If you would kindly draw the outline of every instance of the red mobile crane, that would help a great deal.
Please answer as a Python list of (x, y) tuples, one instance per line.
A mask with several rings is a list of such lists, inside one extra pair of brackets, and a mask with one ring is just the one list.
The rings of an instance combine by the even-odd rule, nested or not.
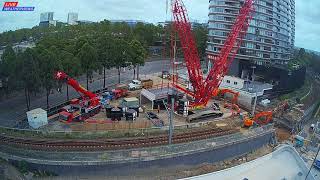
[(174, 24), (179, 36), (189, 76), (190, 81), (194, 89), (193, 93), (178, 85), (174, 81), (173, 83), (175, 87), (194, 97), (195, 101), (192, 105), (195, 106), (206, 106), (212, 95), (215, 90), (217, 90), (229, 68), (232, 62), (235, 57), (237, 52), (248, 29), (250, 20), (252, 19), (252, 14), (254, 10), (253, 5), (253, 0), (245, 0), (241, 8), (233, 26), (219, 54), (214, 62), (214, 67), (210, 71), (206, 79), (204, 81), (201, 67), (200, 60), (196, 46), (194, 37), (191, 30), (191, 25), (188, 17), (187, 12), (182, 0), (173, 0), (172, 5), (172, 9), (174, 20)]
[(71, 78), (65, 73), (61, 71), (60, 71), (56, 73), (55, 78), (58, 80), (63, 81), (65, 82), (76, 90), (82, 97), (82, 98), (81, 102), (77, 101), (73, 101), (73, 103), (71, 103), (71, 106), (67, 108), (63, 108), (63, 110), (60, 114), (60, 116), (63, 116), (67, 118), (66, 121), (69, 123), (75, 120), (78, 121), (82, 121), (100, 112), (101, 107), (99, 97), (95, 94), (82, 87), (75, 79)]

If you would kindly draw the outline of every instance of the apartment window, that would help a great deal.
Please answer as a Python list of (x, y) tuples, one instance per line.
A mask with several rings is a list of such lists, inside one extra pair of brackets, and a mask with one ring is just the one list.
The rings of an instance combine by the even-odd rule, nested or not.
[(237, 85), (238, 83), (239, 82), (234, 82), (234, 85)]
[(270, 54), (263, 54), (263, 58), (270, 58)]
[(230, 83), (230, 80), (228, 80), (225, 82)]

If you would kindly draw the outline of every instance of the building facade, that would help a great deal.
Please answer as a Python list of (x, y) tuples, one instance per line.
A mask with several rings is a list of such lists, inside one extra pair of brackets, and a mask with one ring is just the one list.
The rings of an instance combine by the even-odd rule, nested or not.
[(110, 20), (111, 23), (125, 23), (129, 26), (132, 27), (134, 27), (139, 23), (147, 24), (146, 23), (145, 21), (137, 20)]
[(54, 12), (43, 12), (45, 13), (41, 13), (40, 16), (40, 21), (39, 26), (42, 27), (56, 26), (57, 21), (55, 20), (53, 20)]
[[(288, 63), (292, 57), (295, 37), (295, 0), (255, 0), (254, 3), (255, 12), (247, 33), (239, 50), (232, 66), (235, 71), (234, 75), (243, 76), (242, 63), (254, 65), (284, 65)], [(213, 60), (218, 55), (235, 20), (244, 1), (245, 0), (210, 0), (208, 29), (209, 33), (207, 47), (207, 52), (209, 60)]]
[(78, 18), (78, 13), (68, 13), (68, 17), (67, 22), (69, 25), (77, 25), (78, 23), (77, 24)]
[(54, 12), (43, 12), (45, 13), (41, 13), (40, 16), (40, 22), (53, 21)]

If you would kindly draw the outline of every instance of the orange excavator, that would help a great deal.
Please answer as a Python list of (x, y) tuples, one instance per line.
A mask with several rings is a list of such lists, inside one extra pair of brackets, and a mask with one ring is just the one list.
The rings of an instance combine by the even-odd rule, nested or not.
[(213, 94), (214, 97), (219, 96), (217, 95), (224, 96), (225, 94), (229, 94), (233, 95), (233, 99), (232, 97), (231, 102), (233, 104), (237, 104), (239, 95), (239, 92), (234, 91), (230, 89), (218, 89), (214, 91)]
[(251, 127), (255, 125), (265, 125), (271, 122), (272, 121), (272, 117), (273, 113), (272, 111), (263, 111), (265, 112), (261, 112), (257, 114), (252, 118), (246, 117), (244, 117), (244, 127)]
[(277, 116), (277, 115), (282, 113), (286, 111), (289, 107), (289, 105), (288, 101), (283, 101), (285, 102), (281, 102), (276, 108), (271, 111), (267, 111), (261, 112), (257, 114), (252, 118), (246, 117), (244, 117), (244, 127), (250, 127), (254, 125), (265, 125), (271, 122), (273, 118), (273, 116)]
[(224, 96), (226, 94), (230, 94), (234, 97), (231, 99), (231, 103), (229, 103), (225, 101), (224, 103), (224, 107), (232, 110), (233, 111), (232, 114), (234, 115), (239, 114), (241, 110), (240, 109), (238, 105), (237, 105), (239, 94), (239, 92), (234, 91), (230, 89), (217, 89), (213, 92), (213, 96), (215, 97), (219, 96), (217, 95)]

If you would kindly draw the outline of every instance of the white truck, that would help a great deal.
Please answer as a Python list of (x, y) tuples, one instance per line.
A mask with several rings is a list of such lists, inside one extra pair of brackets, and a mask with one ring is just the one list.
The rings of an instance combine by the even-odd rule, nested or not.
[(129, 90), (133, 91), (136, 90), (140, 89), (145, 88), (145, 89), (152, 88), (153, 84), (153, 81), (150, 79), (146, 80), (132, 80), (131, 84), (130, 82), (128, 86)]

